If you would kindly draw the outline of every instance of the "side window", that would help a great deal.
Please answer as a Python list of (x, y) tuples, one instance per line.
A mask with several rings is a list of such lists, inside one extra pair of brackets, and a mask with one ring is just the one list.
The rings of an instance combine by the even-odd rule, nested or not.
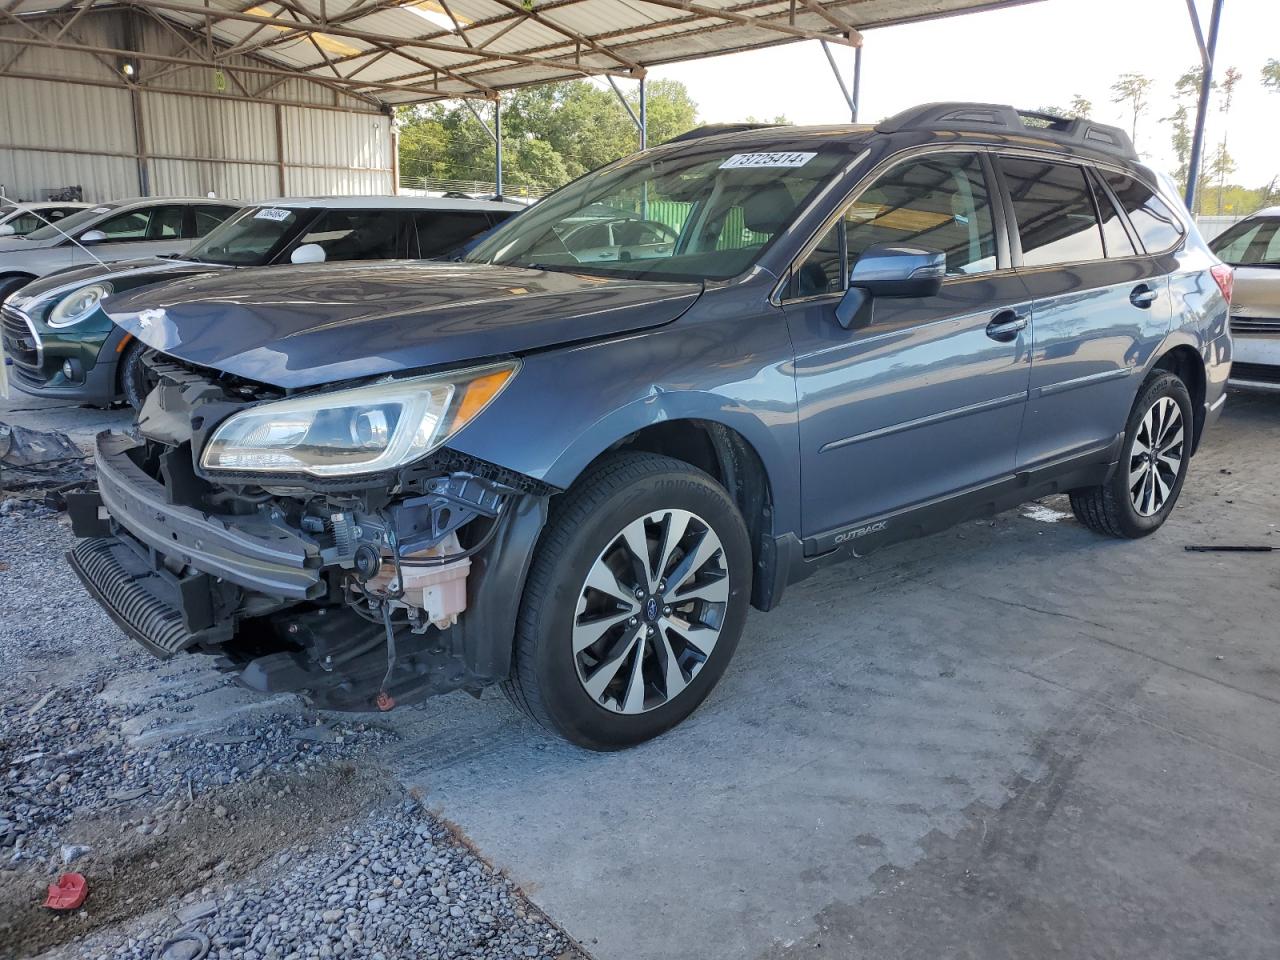
[(401, 220), (399, 215), (385, 211), (332, 210), (324, 214), (293, 246), (317, 244), (324, 249), (327, 261), (367, 260), (374, 259), (395, 259), (401, 256), (399, 239)]
[(1104, 255), (1102, 235), (1092, 196), (1081, 167), (1033, 159), (1002, 157), (1000, 162), (1011, 198), (1022, 246), (1023, 261), (1026, 266), (1039, 266), (1102, 259)]
[(186, 212), (186, 207), (178, 205), (156, 207), (152, 212), (148, 234), (148, 239), (154, 240), (177, 239), (183, 237), (183, 229)]
[(1100, 214), (1106, 255), (1110, 258), (1119, 258), (1133, 256), (1138, 253), (1124, 225), (1123, 219), (1105, 189), (1095, 180), (1093, 184), (1095, 197)]
[[(44, 226), (44, 221), (33, 213), (23, 213), (6, 221), (6, 226), (10, 227), (16, 236), (22, 236)], [(59, 218), (48, 211), (42, 215), (55, 224)]]
[(150, 214), (150, 210), (139, 210), (117, 215), (106, 220), (88, 229), (102, 231), (106, 236), (105, 242), (141, 241), (147, 239), (147, 231)]
[(198, 238), (204, 236), (234, 213), (238, 208), (229, 206), (209, 205), (198, 205), (193, 208), (194, 218), (194, 236)]
[(419, 212), (416, 216), (416, 224), (419, 256), (426, 259), (443, 255), (459, 247), (474, 236), (489, 229), (489, 220), (483, 212), (468, 212), (442, 211), (438, 212)]
[(866, 248), (877, 243), (906, 243), (945, 252), (948, 276), (987, 272), (996, 269), (996, 248), (989, 197), (980, 161), (975, 154), (944, 153), (908, 161), (894, 168), (862, 194), (844, 214), (848, 263), (852, 265)]
[(1150, 187), (1131, 177), (1116, 173), (1105, 173), (1105, 178), (1127, 213), (1147, 252), (1153, 254), (1168, 251), (1180, 242), (1184, 233), (1182, 225), (1178, 218)]
[(850, 266), (872, 244), (903, 243), (942, 251), (946, 255), (948, 275), (959, 276), (993, 271), (998, 265), (989, 194), (980, 159), (975, 154), (943, 153), (907, 161), (889, 171), (855, 200), (799, 267), (794, 280), (794, 295), (801, 297), (840, 292), (845, 289)]

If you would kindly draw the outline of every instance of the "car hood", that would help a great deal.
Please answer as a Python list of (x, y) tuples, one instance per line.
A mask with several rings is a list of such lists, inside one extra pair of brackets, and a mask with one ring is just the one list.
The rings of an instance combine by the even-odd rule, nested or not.
[(482, 264), (384, 260), (376, 263), (323, 264), (243, 270), (178, 282), (106, 299), (103, 307), (113, 321), (150, 346), (188, 362), (287, 389), (462, 362), (637, 331), (668, 323), (684, 313), (701, 293), (702, 284), (637, 281)]
[(117, 289), (131, 289), (143, 283), (167, 281), (193, 275), (200, 275), (228, 268), (224, 266), (169, 258), (146, 258), (68, 268), (55, 271), (33, 281), (21, 290), (24, 300), (42, 299), (52, 294), (68, 293), (86, 284), (97, 281), (110, 281), (117, 285)]

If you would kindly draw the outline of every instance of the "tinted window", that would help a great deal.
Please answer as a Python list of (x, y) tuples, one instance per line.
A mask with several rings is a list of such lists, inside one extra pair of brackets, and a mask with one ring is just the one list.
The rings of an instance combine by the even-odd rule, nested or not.
[(488, 229), (490, 225), (489, 217), (483, 212), (442, 211), (438, 212), (420, 212), (416, 214), (416, 224), (419, 254), (423, 258), (437, 257), (461, 247), (466, 241)]
[(1026, 266), (1038, 266), (1100, 259), (1104, 257), (1102, 236), (1092, 196), (1082, 169), (1075, 166), (1039, 160), (1007, 157), (1000, 161), (1012, 200)]
[(908, 161), (894, 168), (862, 194), (844, 214), (848, 263), (853, 264), (866, 248), (876, 243), (899, 243), (915, 245), (945, 252), (949, 276), (984, 272), (996, 269), (996, 249), (989, 198), (981, 165), (977, 155), (946, 153)]
[(1133, 178), (1117, 173), (1104, 173), (1105, 178), (1126, 212), (1148, 253), (1157, 253), (1169, 250), (1179, 243), (1183, 235), (1182, 225), (1176, 216), (1151, 188)]
[(1138, 253), (1124, 225), (1123, 219), (1107, 192), (1095, 180), (1093, 184), (1095, 197), (1101, 217), (1103, 234), (1107, 256), (1112, 258), (1133, 256)]
[(152, 212), (148, 234), (148, 238), (154, 240), (175, 239), (182, 238), (186, 207), (178, 205), (156, 207)]
[(1226, 263), (1238, 266), (1257, 265), (1280, 266), (1280, 217), (1246, 221), (1236, 224), (1210, 242), (1211, 249)]
[[(4, 222), (6, 227), (10, 227), (14, 235), (21, 236), (28, 234), (44, 225), (44, 221), (34, 213), (22, 213)], [(56, 217), (45, 214), (48, 219), (56, 222)]]
[(204, 237), (214, 228), (231, 216), (238, 208), (227, 206), (205, 205), (198, 205), (193, 208), (194, 216), (195, 237)]
[(101, 231), (106, 235), (106, 242), (119, 242), (137, 240), (146, 240), (150, 210), (141, 210), (126, 213), (111, 217), (96, 225), (93, 229)]
[(797, 295), (801, 297), (821, 295), (843, 291), (845, 284), (844, 278), (842, 240), (843, 220), (827, 231), (799, 268), (796, 279)]
[(399, 213), (383, 211), (332, 210), (327, 212), (298, 240), (296, 245), (319, 244), (325, 251), (327, 261), (338, 261), (400, 258), (404, 256), (404, 245), (401, 239), (402, 217)]

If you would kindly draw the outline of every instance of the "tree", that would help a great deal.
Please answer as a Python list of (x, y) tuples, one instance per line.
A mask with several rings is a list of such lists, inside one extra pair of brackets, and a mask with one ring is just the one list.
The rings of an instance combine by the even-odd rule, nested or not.
[[(571, 81), (521, 89), (503, 95), (504, 188), (513, 193), (544, 193), (584, 173), (636, 150), (640, 142), (635, 125), (612, 91), (586, 81)], [(477, 191), (493, 181), (495, 149), (491, 139), (464, 103), (437, 103), (400, 110), (400, 162), (403, 176), (476, 182)], [(649, 145), (656, 145), (692, 128), (697, 121), (697, 107), (681, 82), (662, 79), (648, 85), (646, 102)], [(638, 90), (626, 95), (632, 110), (639, 114)], [(477, 108), (490, 123), (493, 109), (486, 105)]]
[(1071, 101), (1068, 115), (1074, 118), (1086, 119), (1093, 113), (1093, 106), (1092, 101), (1078, 94), (1074, 94)]
[(1272, 92), (1280, 93), (1280, 60), (1271, 57), (1264, 65), (1261, 71), (1261, 82), (1264, 87)]
[(1111, 87), (1113, 103), (1127, 103), (1132, 114), (1131, 129), (1131, 139), (1136, 145), (1138, 121), (1148, 108), (1148, 92), (1153, 83), (1152, 79), (1140, 73), (1126, 73), (1121, 75)]
[(1235, 165), (1227, 149), (1228, 127), (1228, 119), (1234, 95), (1235, 88), (1244, 75), (1235, 67), (1228, 67), (1220, 85), (1221, 97), (1220, 106), (1223, 128), (1222, 136), (1213, 163), (1214, 172), (1218, 179), (1219, 192), (1217, 214), (1222, 215), (1222, 198), (1226, 175), (1235, 171)]
[(1175, 111), (1171, 115), (1161, 119), (1173, 124), (1172, 145), (1178, 165), (1174, 177), (1181, 193), (1185, 193), (1189, 171), (1192, 142), (1191, 120), (1198, 98), (1203, 71), (1201, 67), (1197, 66), (1186, 71), (1175, 81), (1174, 90)]

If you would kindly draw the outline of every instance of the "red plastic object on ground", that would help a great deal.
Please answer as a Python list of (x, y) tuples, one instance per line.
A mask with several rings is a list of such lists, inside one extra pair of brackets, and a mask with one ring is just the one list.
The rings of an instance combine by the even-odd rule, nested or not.
[(56, 911), (67, 911), (79, 908), (85, 901), (87, 894), (87, 882), (84, 876), (78, 873), (67, 873), (60, 876), (56, 884), (50, 884), (48, 888), (48, 894), (43, 906)]

